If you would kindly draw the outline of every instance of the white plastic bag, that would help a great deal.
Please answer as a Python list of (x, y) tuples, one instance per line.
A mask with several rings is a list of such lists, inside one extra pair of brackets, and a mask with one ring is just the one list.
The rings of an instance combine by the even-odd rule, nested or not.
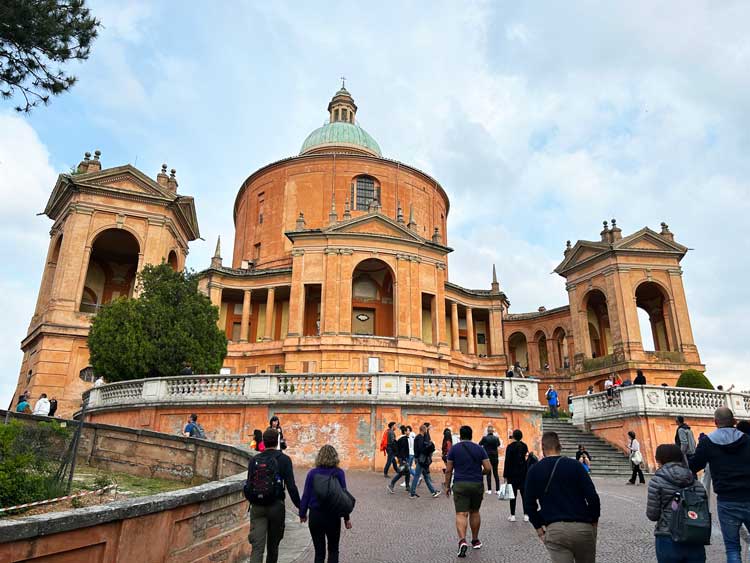
[(516, 499), (514, 494), (512, 484), (506, 483), (501, 485), (500, 484), (500, 488), (498, 492), (498, 496), (499, 500), (507, 500)]

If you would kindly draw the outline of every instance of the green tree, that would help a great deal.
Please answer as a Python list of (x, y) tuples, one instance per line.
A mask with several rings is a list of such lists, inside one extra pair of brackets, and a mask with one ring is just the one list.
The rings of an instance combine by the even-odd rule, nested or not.
[(24, 97), (22, 104), (17, 106), (15, 110), (27, 112), (40, 103), (47, 104), (51, 95), (57, 95), (67, 91), (76, 83), (76, 77), (65, 73), (60, 66), (71, 60), (84, 60), (89, 57), (91, 44), (96, 37), (100, 22), (90, 15), (90, 11), (85, 5), (85, 0), (1, 0), (0, 5), (0, 95), (7, 100), (17, 93)]
[(198, 279), (194, 273), (176, 272), (166, 263), (157, 266), (147, 265), (138, 276), (139, 297), (135, 299), (119, 299), (103, 307), (93, 320), (88, 339), (93, 371), (110, 381), (177, 375), (185, 362), (189, 362), (196, 373), (218, 373), (226, 353), (227, 340), (223, 332), (217, 328), (218, 310), (207, 297), (198, 291)]
[(676, 384), (677, 387), (681, 387), (701, 389), (714, 389), (714, 387), (705, 375), (704, 373), (694, 369), (689, 369), (682, 372)]

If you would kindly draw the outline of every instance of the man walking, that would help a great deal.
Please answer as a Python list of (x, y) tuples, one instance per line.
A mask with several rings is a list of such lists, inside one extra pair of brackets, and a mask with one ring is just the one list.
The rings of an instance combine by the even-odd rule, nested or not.
[(550, 384), (546, 393), (546, 397), (551, 415), (552, 418), (558, 418), (558, 413), (559, 403), (558, 394), (553, 385)]
[(386, 455), (386, 461), (383, 472), (385, 478), (388, 478), (388, 471), (392, 465), (397, 474), (398, 470), (396, 463), (396, 437), (394, 428), (396, 423), (394, 422), (389, 422), (387, 426), (386, 435), (386, 447), (385, 451)]
[(393, 494), (395, 485), (402, 477), (405, 477), (405, 486), (410, 487), (410, 476), (411, 476), (409, 464), (409, 438), (406, 426), (402, 425), (400, 427), (401, 435), (397, 441), (396, 446), (398, 463), (396, 473), (387, 488), (390, 493)]
[(415, 491), (421, 476), (433, 497), (440, 496), (440, 491), (436, 490), (433, 485), (430, 476), (429, 467), (432, 462), (432, 455), (435, 450), (435, 445), (430, 439), (428, 433), (427, 426), (424, 424), (420, 426), (420, 433), (416, 436), (414, 446), (415, 455), (416, 462), (414, 479), (412, 479), (409, 499), (419, 498)]
[(465, 425), (460, 427), (459, 433), (460, 441), (450, 449), (447, 458), (444, 489), (449, 497), (451, 493), (451, 477), (454, 477), (452, 490), (456, 515), (456, 527), (459, 539), (458, 558), (466, 557), (468, 546), (466, 539), (467, 525), (471, 528), (472, 535), (471, 548), (480, 549), (482, 544), (479, 538), (479, 531), (481, 522), (480, 511), (484, 493), (483, 474), (489, 475), (491, 471), (490, 461), (484, 448), (472, 442), (472, 428)]
[(495, 492), (499, 492), (500, 481), (498, 469), (499, 461), (499, 453), (498, 451), (502, 444), (500, 438), (495, 434), (493, 426), (489, 425), (487, 428), (487, 435), (483, 436), (478, 445), (483, 447), (489, 459), (492, 471), (492, 475), (486, 474), (487, 486), (487, 494), (492, 494), (491, 480), (494, 475), (495, 482)]
[(680, 415), (676, 417), (677, 429), (675, 435), (675, 444), (679, 447), (683, 454), (683, 456), (686, 460), (695, 453), (696, 447), (695, 437), (689, 425), (685, 423), (684, 417)]
[(525, 511), (550, 555), (552, 563), (593, 563), (596, 559), (597, 526), (600, 515), (600, 500), (590, 476), (581, 464), (572, 459), (561, 456), (561, 444), (556, 432), (545, 432), (542, 437), (543, 459), (529, 468), (523, 498)]
[(724, 540), (727, 563), (741, 563), (740, 529), (743, 524), (750, 531), (750, 437), (733, 427), (735, 423), (733, 412), (727, 407), (721, 407), (715, 411), (714, 420), (717, 429), (699, 442), (694, 455), (689, 458), (689, 467), (695, 474), (710, 464), (711, 477), (717, 497), (717, 509), (722, 535)]
[(248, 475), (244, 493), (250, 504), (249, 514), (251, 523), (251, 528), (248, 538), (252, 548), (249, 563), (262, 563), (264, 554), (267, 548), (266, 563), (277, 563), (279, 546), (284, 534), (285, 524), (285, 488), (295, 507), (299, 508), (300, 498), (294, 479), (292, 460), (278, 448), (279, 432), (273, 428), (269, 428), (262, 434), (265, 450), (251, 459), (248, 470)]

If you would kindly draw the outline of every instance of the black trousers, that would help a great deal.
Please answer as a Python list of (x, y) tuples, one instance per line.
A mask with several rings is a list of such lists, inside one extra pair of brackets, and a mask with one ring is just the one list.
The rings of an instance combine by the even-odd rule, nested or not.
[(251, 505), (250, 512), (251, 529), (248, 538), (252, 547), (250, 561), (252, 563), (262, 563), (264, 554), (267, 549), (266, 563), (277, 563), (278, 557), (279, 545), (284, 535), (285, 527), (285, 504), (283, 500), (278, 500), (267, 506), (261, 506)]
[(640, 467), (640, 464), (636, 464), (631, 462), (632, 470), (632, 475), (629, 481), (631, 484), (636, 482), (637, 475), (639, 479), (639, 483), (644, 484), (645, 480), (644, 475)]
[(487, 487), (488, 490), (492, 490), (491, 483), (491, 479), (494, 474), (495, 486), (495, 491), (499, 490), (500, 478), (499, 480), (498, 465), (499, 461), (497, 452), (494, 453), (488, 453), (488, 457), (491, 465), (492, 471), (492, 475), (488, 474), (486, 475)]
[(511, 515), (515, 515), (516, 509), (516, 501), (521, 499), (521, 507), (523, 511), (523, 490), (525, 486), (525, 481), (509, 481), (512, 486), (515, 498), (508, 501)]
[(320, 511), (311, 509), (309, 513), (309, 530), (312, 538), (315, 554), (314, 563), (325, 563), (326, 550), (328, 553), (328, 563), (339, 563), (339, 545), (341, 529), (341, 518), (337, 516), (333, 516)]

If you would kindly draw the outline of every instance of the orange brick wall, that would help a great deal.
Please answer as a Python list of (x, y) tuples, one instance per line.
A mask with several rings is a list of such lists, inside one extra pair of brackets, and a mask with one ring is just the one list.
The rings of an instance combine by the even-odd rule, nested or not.
[(541, 415), (535, 411), (488, 409), (433, 408), (414, 406), (376, 406), (364, 405), (329, 405), (221, 406), (133, 409), (92, 413), (90, 421), (139, 428), (147, 428), (164, 433), (178, 433), (183, 428), (190, 413), (196, 413), (209, 438), (226, 443), (248, 445), (252, 438), (253, 429), (265, 430), (272, 415), (279, 416), (289, 448), (287, 452), (298, 466), (311, 466), (320, 447), (325, 444), (332, 444), (339, 452), (343, 467), (349, 469), (379, 469), (384, 461), (379, 446), (383, 431), (389, 421), (411, 425), (417, 433), (419, 425), (426, 421), (431, 422), (431, 435), (436, 444), (440, 443), (444, 428), (449, 427), (455, 432), (465, 423), (473, 428), (475, 442), (480, 439), (488, 425), (492, 424), (505, 443), (510, 432), (517, 428), (524, 432), (524, 440), (532, 450), (540, 454)]

